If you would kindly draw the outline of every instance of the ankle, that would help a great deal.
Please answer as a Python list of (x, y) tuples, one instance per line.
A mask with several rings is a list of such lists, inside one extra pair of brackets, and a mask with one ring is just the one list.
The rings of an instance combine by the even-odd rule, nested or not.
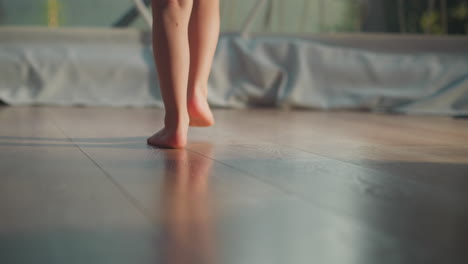
[(177, 131), (181, 131), (184, 132), (187, 130), (189, 122), (189, 117), (188, 112), (184, 113), (180, 113), (174, 114), (170, 113), (166, 113), (164, 123), (166, 128)]
[(189, 89), (187, 96), (188, 102), (191, 102), (199, 100), (206, 100), (208, 92), (207, 87), (206, 85), (195, 85)]

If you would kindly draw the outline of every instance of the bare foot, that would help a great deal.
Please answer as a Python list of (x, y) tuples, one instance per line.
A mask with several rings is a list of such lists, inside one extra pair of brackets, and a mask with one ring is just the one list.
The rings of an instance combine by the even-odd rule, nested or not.
[(165, 127), (155, 134), (147, 139), (147, 143), (152, 146), (156, 147), (165, 148), (184, 148), (187, 142), (187, 131), (180, 130), (169, 129)]
[(171, 114), (171, 111), (166, 111), (164, 123), (165, 127), (155, 134), (147, 139), (148, 144), (156, 147), (167, 148), (184, 148), (187, 142), (187, 135), (189, 123), (189, 118), (186, 113), (187, 109), (182, 111), (186, 114), (179, 115), (175, 114)]
[(193, 95), (188, 100), (187, 106), (190, 119), (189, 125), (195, 127), (208, 127), (214, 125), (214, 118), (207, 101), (207, 97), (204, 95)]

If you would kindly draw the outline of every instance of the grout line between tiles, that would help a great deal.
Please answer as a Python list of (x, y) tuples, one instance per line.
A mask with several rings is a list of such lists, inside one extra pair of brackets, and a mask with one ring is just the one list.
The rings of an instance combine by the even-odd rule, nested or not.
[(152, 221), (151, 217), (145, 208), (141, 205), (139, 201), (135, 198), (120, 184), (115, 180), (109, 172), (108, 172), (101, 166), (77, 144), (72, 140), (58, 124), (52, 114), (51, 116), (53, 123), (56, 127), (67, 139), (70, 142), (88, 158), (104, 175), (118, 190), (130, 204), (134, 206), (147, 220)]

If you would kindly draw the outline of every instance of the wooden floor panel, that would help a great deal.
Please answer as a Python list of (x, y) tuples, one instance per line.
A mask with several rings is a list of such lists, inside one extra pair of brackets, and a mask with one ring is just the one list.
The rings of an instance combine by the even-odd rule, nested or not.
[[(0, 247), (8, 245), (11, 252), (25, 252), (25, 257), (16, 263), (28, 263), (35, 255), (34, 249), (42, 249), (42, 258), (57, 262), (65, 257), (80, 259), (92, 248), (100, 252), (91, 256), (91, 263), (147, 263), (150, 258), (157, 263), (367, 263), (464, 263), (468, 260), (466, 249), (468, 230), (468, 201), (465, 196), (468, 185), (468, 128), (467, 121), (436, 117), (394, 116), (367, 113), (258, 110), (215, 110), (216, 124), (213, 128), (191, 128), (187, 150), (164, 150), (148, 147), (145, 143), (146, 138), (160, 128), (163, 118), (163, 111), (155, 109), (100, 108), (20, 108), (0, 108), (0, 163), (3, 173), (0, 179), (2, 194), (1, 210), (10, 216), (0, 221), (0, 229), (6, 232)], [(82, 237), (67, 236), (63, 229), (73, 229), (75, 225), (83, 230), (94, 230), (98, 235), (116, 229), (115, 241), (111, 242), (111, 236), (100, 235), (100, 247), (88, 241), (96, 238), (82, 231)], [(46, 227), (52, 231), (25, 246), (14, 242)], [(43, 204), (51, 208), (50, 214), (41, 215), (42, 210), (31, 210)], [(125, 242), (118, 237), (123, 229), (131, 239)], [(62, 243), (68, 246), (54, 248), (52, 243)], [(28, 190), (28, 195), (18, 195), (19, 190)], [(14, 233), (15, 222), (22, 233)], [(80, 244), (85, 241), (92, 246)]]
[[(1, 108), (0, 113), (0, 214), (0, 263), (136, 263), (153, 263), (154, 253), (149, 243), (152, 239), (149, 222), (111, 183), (98, 167), (81, 152), (73, 143), (69, 142), (55, 125), (45, 109), (11, 108)], [(52, 139), (44, 142), (43, 137)]]
[[(392, 116), (352, 113), (316, 113), (302, 112), (296, 113), (284, 112), (272, 113), (259, 111), (246, 115), (226, 112), (218, 125), (227, 127), (219, 131), (229, 131), (227, 135), (223, 134), (224, 139), (238, 140), (244, 136), (260, 139), (265, 142), (298, 149), (310, 153), (357, 165), (366, 168), (372, 168), (383, 172), (394, 173), (400, 177), (418, 178), (428, 184), (439, 185), (447, 181), (448, 188), (465, 190), (466, 176), (468, 160), (466, 140), (467, 131), (465, 121), (437, 117), (433, 118), (435, 125), (441, 129), (445, 123), (449, 123), (451, 129), (444, 134), (436, 134), (424, 137), (417, 137), (417, 131), (396, 126), (398, 119), (403, 123), (409, 122), (405, 119), (413, 120), (417, 117)], [(386, 126), (373, 125), (374, 121), (367, 124), (355, 123), (354, 131), (368, 130), (375, 131), (362, 135), (358, 133), (349, 133), (350, 129), (334, 129), (337, 125), (350, 128), (351, 124), (341, 125), (343, 119), (365, 119), (366, 115), (370, 120), (387, 119), (395, 123), (390, 128), (395, 131), (399, 131), (398, 137), (403, 137), (396, 142), (393, 132), (385, 134), (378, 131), (391, 129)], [(402, 144), (409, 140), (404, 138), (407, 133), (413, 137), (410, 144)], [(211, 130), (210, 138), (217, 138), (220, 133)], [(421, 117), (421, 120), (432, 119), (429, 117)], [(244, 127), (253, 127), (246, 132)], [(236, 127), (229, 122), (242, 125)], [(288, 123), (288, 130), (283, 126)], [(452, 183), (458, 181), (458, 185)], [(205, 135), (200, 134), (200, 138)]]
[[(200, 155), (192, 150), (185, 151), (175, 150), (158, 150), (145, 146), (141, 140), (129, 137), (122, 131), (121, 137), (115, 138), (119, 143), (115, 148), (109, 139), (101, 142), (96, 138), (85, 139), (92, 133), (106, 134), (111, 129), (116, 137), (115, 129), (120, 123), (107, 122), (105, 127), (96, 122), (95, 132), (84, 132), (78, 131), (66, 112), (61, 111), (54, 115), (59, 125), (65, 128), (65, 132), (75, 142), (122, 186), (147, 212), (160, 234), (164, 230), (169, 239), (177, 232), (192, 228), (197, 232), (200, 228), (212, 230), (203, 235), (202, 242), (206, 239), (217, 240), (211, 243), (212, 250), (217, 246), (229, 251), (229, 255), (212, 256), (214, 263), (254, 263), (259, 256), (263, 263), (275, 262), (278, 256), (276, 243), (286, 243), (294, 249), (281, 252), (281, 256), (287, 262), (301, 261), (314, 258), (327, 262), (341, 262), (354, 251), (346, 245), (364, 235), (376, 242), (369, 246), (374, 249), (368, 257), (378, 259), (379, 253), (384, 249), (387, 238), (378, 230), (370, 229), (355, 221), (350, 221), (332, 212), (303, 201), (296, 196), (286, 193), (242, 172), (209, 157), (214, 150), (214, 144), (200, 142), (191, 144), (190, 149), (203, 149), (204, 155)], [(240, 245), (254, 248), (261, 247), (264, 252), (259, 255), (254, 251), (237, 251)], [(350, 236), (338, 243), (331, 238), (341, 236), (342, 231)], [(187, 230), (181, 235), (190, 240), (198, 240)], [(97, 113), (92, 120), (102, 120), (105, 116)], [(311, 251), (301, 243), (314, 246), (317, 250)], [(194, 244), (190, 250), (201, 250), (200, 245)], [(284, 217), (277, 214), (281, 212), (288, 213)], [(218, 234), (213, 234), (216, 229), (222, 229)], [(187, 248), (182, 247), (179, 251), (186, 252)], [(319, 227), (320, 231), (314, 229), (310, 226)], [(343, 253), (336, 256), (335, 250)], [(282, 228), (284, 232), (273, 232)], [(120, 145), (125, 140), (127, 144)]]

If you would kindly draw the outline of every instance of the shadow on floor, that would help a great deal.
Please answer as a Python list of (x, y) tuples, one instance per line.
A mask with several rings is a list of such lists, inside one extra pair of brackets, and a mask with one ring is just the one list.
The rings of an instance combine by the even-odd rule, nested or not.
[[(146, 141), (146, 137), (117, 137), (115, 138), (71, 138), (71, 140), (75, 142), (94, 143), (111, 143), (135, 141)], [(27, 137), (5, 136), (0, 136), (0, 140), (13, 140), (36, 141), (63, 141), (68, 142), (71, 141), (67, 138), (58, 138), (36, 137)]]
[[(114, 148), (137, 149), (153, 148), (146, 144), (146, 137), (131, 137), (109, 138), (56, 138), (32, 137), (0, 136), (0, 146), (23, 147), (71, 147), (76, 144), (81, 147), (102, 148)], [(28, 142), (30, 141), (37, 141), (35, 142)]]

